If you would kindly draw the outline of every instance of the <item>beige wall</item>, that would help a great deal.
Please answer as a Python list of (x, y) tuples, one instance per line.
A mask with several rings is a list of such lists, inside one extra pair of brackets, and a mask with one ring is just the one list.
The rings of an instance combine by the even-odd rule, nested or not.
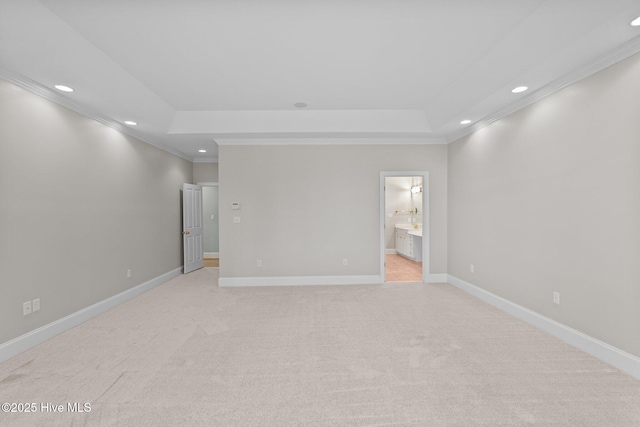
[(193, 183), (204, 182), (218, 182), (218, 163), (193, 163)]
[[(448, 270), (450, 274), (635, 355), (640, 355), (640, 56), (636, 55), (506, 118), (449, 145), (448, 190), (449, 211), (448, 234)], [(553, 291), (560, 292), (561, 305), (552, 304)], [(475, 273), (470, 273), (470, 264), (475, 264)]]
[[(0, 79), (0, 344), (181, 266), (180, 188), (182, 183), (192, 180), (192, 164), (6, 82)], [(42, 310), (25, 317), (22, 313), (22, 303), (40, 297)], [(133, 276), (127, 280), (126, 269), (132, 269)]]
[[(318, 276), (380, 275), (380, 171), (430, 171), (431, 274), (446, 273), (446, 177), (447, 149), (445, 145), (404, 145), (393, 146), (371, 145), (351, 145), (347, 146), (220, 146), (220, 237), (221, 277)], [(240, 211), (231, 211), (231, 202), (241, 202)], [(241, 224), (233, 224), (233, 216), (241, 216)], [(342, 266), (343, 257), (349, 260), (349, 266)], [(263, 261), (263, 267), (256, 267), (257, 258)]]

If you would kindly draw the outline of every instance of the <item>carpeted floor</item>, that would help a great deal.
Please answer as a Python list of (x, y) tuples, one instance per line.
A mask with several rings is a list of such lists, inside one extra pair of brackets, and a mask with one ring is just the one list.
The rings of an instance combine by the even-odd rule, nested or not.
[[(0, 402), (37, 403), (37, 413), (0, 413), (0, 426), (60, 425), (65, 426), (544, 426), (640, 426), (640, 381), (511, 317), (446, 284), (433, 285), (413, 284), (252, 288), (217, 288), (217, 268), (204, 268), (160, 286), (21, 355), (0, 364)], [(90, 412), (69, 413), (67, 403), (89, 404)], [(64, 412), (43, 412), (41, 404), (64, 405)]]

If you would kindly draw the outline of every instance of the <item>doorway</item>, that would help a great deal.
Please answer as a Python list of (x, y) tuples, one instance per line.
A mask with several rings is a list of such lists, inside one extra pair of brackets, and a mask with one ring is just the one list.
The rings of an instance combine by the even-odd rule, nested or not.
[(219, 187), (218, 183), (198, 183), (202, 186), (203, 202), (203, 255), (205, 267), (219, 267)]
[(380, 212), (381, 234), (380, 250), (381, 256), (381, 278), (383, 282), (427, 282), (429, 267), (429, 238), (428, 213), (428, 172), (381, 172), (381, 205)]

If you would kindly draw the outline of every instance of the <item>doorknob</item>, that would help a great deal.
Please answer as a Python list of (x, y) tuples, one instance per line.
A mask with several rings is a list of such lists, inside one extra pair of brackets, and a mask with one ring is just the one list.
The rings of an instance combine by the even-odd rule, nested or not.
[(184, 230), (183, 235), (188, 235), (191, 233), (189, 231), (185, 231)]

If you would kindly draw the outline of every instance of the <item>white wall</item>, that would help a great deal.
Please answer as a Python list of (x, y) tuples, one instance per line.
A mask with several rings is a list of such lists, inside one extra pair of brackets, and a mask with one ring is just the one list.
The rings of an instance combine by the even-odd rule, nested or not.
[[(640, 56), (636, 55), (595, 75), (542, 100), (535, 104), (449, 145), (448, 192), (449, 209), (448, 272), (452, 275), (637, 356), (640, 352)], [(552, 304), (553, 291), (561, 294), (561, 305)], [(470, 264), (475, 264), (475, 273), (470, 273)]]
[(206, 182), (218, 182), (218, 163), (193, 163), (193, 183)]
[[(443, 145), (350, 145), (346, 146), (221, 146), (219, 151), (220, 165), (220, 231), (221, 277), (315, 276), (380, 275), (380, 211), (379, 188), (381, 171), (430, 171), (431, 273), (446, 273), (446, 194), (447, 180), (446, 169), (447, 147)], [(230, 207), (233, 201), (241, 202), (240, 211), (232, 211)], [(241, 224), (233, 224), (233, 216), (241, 216)], [(257, 258), (263, 261), (263, 267), (256, 267)], [(348, 266), (341, 265), (344, 258), (349, 259)]]
[(395, 211), (407, 211), (411, 209), (411, 199), (409, 190), (411, 181), (411, 177), (388, 177), (385, 181), (385, 219), (386, 223), (385, 238), (385, 245), (386, 249), (395, 249), (395, 225), (399, 223), (409, 223), (409, 214), (397, 213)]
[[(0, 79), (0, 344), (182, 266), (181, 251), (180, 189), (182, 183), (192, 181), (192, 163), (181, 159), (33, 94)], [(41, 299), (41, 310), (26, 317), (22, 315), (22, 303), (37, 298)], [(126, 278), (126, 269), (132, 269), (132, 278)]]
[(218, 194), (219, 190), (218, 186), (203, 186), (202, 190), (203, 202), (203, 229), (204, 253), (219, 253), (219, 206), (218, 208), (219, 199)]

